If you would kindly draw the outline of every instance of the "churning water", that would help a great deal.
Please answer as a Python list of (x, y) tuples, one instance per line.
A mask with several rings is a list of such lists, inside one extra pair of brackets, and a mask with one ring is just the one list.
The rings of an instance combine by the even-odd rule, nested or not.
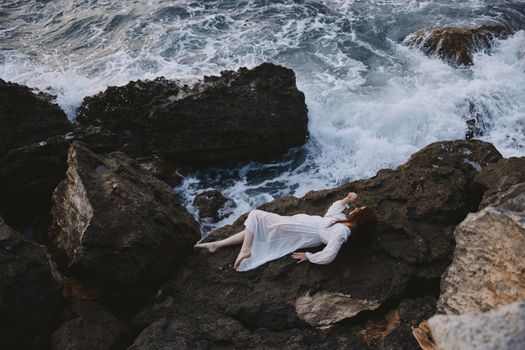
[[(463, 138), (472, 104), (480, 114), (486, 129), (482, 139), (493, 143), (506, 157), (525, 156), (525, 1), (503, 1), (331, 0), (321, 1), (262, 0), (172, 1), (110, 1), (94, 0), (10, 1), (0, 0), (0, 78), (51, 91), (71, 119), (75, 119), (75, 111), (85, 96), (95, 94), (110, 85), (124, 85), (130, 80), (152, 78), (163, 75), (169, 78), (196, 77), (242, 66), (252, 67), (267, 60), (291, 68), (296, 72), (298, 86), (305, 94), (309, 112), (310, 139), (305, 146), (291, 151), (280, 160), (272, 163), (251, 163), (191, 172), (177, 191), (189, 209), (195, 214), (190, 202), (196, 194), (212, 188), (218, 189), (234, 200), (236, 207), (227, 209), (231, 214), (214, 227), (231, 222), (240, 214), (262, 203), (287, 194), (301, 196), (310, 190), (331, 187), (353, 179), (371, 176), (380, 168), (393, 167), (408, 159), (409, 155), (429, 143), (440, 140)], [(468, 26), (498, 22), (513, 28), (516, 34), (496, 42), (490, 53), (477, 53), (471, 68), (455, 68), (400, 43), (407, 35), (420, 29), (445, 26)]]

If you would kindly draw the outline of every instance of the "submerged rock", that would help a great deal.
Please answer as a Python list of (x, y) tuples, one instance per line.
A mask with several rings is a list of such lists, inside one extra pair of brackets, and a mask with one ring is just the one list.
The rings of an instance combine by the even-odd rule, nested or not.
[(502, 38), (508, 35), (511, 31), (506, 26), (495, 24), (488, 24), (472, 28), (450, 27), (431, 29), (426, 29), (415, 32), (404, 39), (403, 44), (417, 47), (425, 53), (429, 55), (435, 55), (453, 64), (466, 66), (474, 64), (472, 56), (476, 51), (490, 49), (492, 42), (495, 38)]
[[(213, 254), (199, 252), (188, 257), (181, 272), (162, 287), (159, 294), (172, 301), (168, 309), (152, 306), (141, 313), (141, 319), (158, 319), (143, 330), (131, 349), (159, 348), (172, 341), (182, 348), (223, 346), (236, 347), (251, 347), (257, 346), (301, 348), (312, 346), (318, 348), (394, 348), (417, 349), (417, 343), (410, 333), (410, 327), (433, 313), (433, 298), (438, 292), (439, 278), (450, 262), (454, 244), (452, 233), (456, 225), (471, 211), (477, 208), (483, 192), (471, 182), (479, 170), (502, 157), (492, 145), (479, 141), (456, 141), (431, 144), (412, 156), (408, 162), (393, 170), (383, 170), (371, 179), (357, 181), (329, 190), (310, 192), (303, 198), (286, 197), (264, 205), (258, 208), (287, 216), (302, 213), (322, 215), (333, 201), (343, 197), (351, 190), (360, 194), (356, 206), (369, 205), (376, 208), (378, 214), (377, 239), (360, 241), (352, 236), (330, 265), (298, 264), (289, 256), (271, 262), (251, 271), (239, 273), (232, 268), (239, 247), (222, 248)], [(242, 230), (245, 214), (231, 226), (224, 227), (211, 234), (207, 240), (220, 239)], [(400, 301), (424, 296), (431, 299), (420, 300), (422, 313), (413, 312)], [(379, 327), (385, 331), (374, 331), (368, 327)]]
[(190, 252), (194, 243), (199, 237), (199, 227), (191, 216), (179, 203), (169, 186), (151, 175), (136, 162), (119, 152), (102, 155), (95, 154), (79, 143), (74, 142), (69, 149), (67, 178), (57, 188), (53, 196), (53, 225), (51, 229), (51, 235), (55, 245), (61, 253), (61, 261), (67, 268), (67, 274), (104, 286), (127, 292), (137, 292), (148, 289), (161, 278), (165, 276)]
[(108, 350), (116, 348), (116, 344), (121, 341), (123, 336), (128, 330), (127, 325), (118, 319), (98, 304), (92, 301), (82, 301), (74, 304), (67, 309), (64, 316), (65, 322), (52, 334), (52, 349), (57, 350)]
[(0, 349), (40, 349), (45, 346), (45, 338), (51, 331), (56, 324), (61, 311), (61, 287), (53, 277), (51, 264), (45, 247), (31, 241), (5, 224), (0, 216), (0, 334)]
[(210, 220), (217, 223), (221, 218), (220, 211), (228, 201), (228, 199), (224, 197), (220, 191), (215, 190), (211, 190), (199, 194), (194, 198), (193, 204), (199, 211), (199, 218), (202, 220)]
[(237, 71), (223, 71), (219, 77), (214, 76), (208, 77), (190, 87), (179, 82), (161, 78), (151, 81), (134, 81), (122, 87), (111, 87), (95, 96), (85, 98), (76, 119), (82, 126), (93, 125), (106, 128), (115, 134), (120, 149), (133, 157), (144, 156), (155, 156), (181, 164), (201, 164), (250, 159), (267, 159), (281, 154), (290, 147), (302, 145), (307, 140), (307, 110), (304, 100), (304, 94), (297, 89), (294, 71), (268, 62), (251, 69), (241, 68)]
[(68, 143), (64, 135), (72, 131), (73, 127), (62, 110), (52, 102), (52, 96), (42, 92), (36, 92), (25, 86), (13, 83), (6, 82), (0, 79), (0, 212), (8, 223), (18, 229), (25, 229), (33, 221), (51, 208), (51, 195), (55, 187), (64, 177), (66, 166), (66, 158)]

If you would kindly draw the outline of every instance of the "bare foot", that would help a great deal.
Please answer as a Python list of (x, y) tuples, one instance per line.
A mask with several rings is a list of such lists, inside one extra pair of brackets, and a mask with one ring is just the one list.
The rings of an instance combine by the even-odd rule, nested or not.
[(241, 250), (234, 264), (234, 268), (237, 269), (244, 260), (249, 258), (250, 256), (251, 258), (251, 251), (245, 251)]
[(194, 247), (195, 248), (207, 249), (210, 253), (214, 253), (218, 248), (217, 244), (214, 242), (208, 242), (210, 243), (205, 243), (195, 244)]

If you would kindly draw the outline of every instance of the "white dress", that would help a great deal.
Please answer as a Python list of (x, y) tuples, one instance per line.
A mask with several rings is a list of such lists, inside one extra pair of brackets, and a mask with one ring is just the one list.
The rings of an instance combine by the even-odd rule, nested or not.
[(320, 264), (327, 264), (334, 260), (340, 248), (346, 241), (350, 234), (350, 228), (340, 223), (328, 227), (332, 222), (346, 219), (346, 215), (342, 213), (345, 207), (340, 200), (333, 203), (323, 217), (315, 215), (299, 214), (291, 216), (284, 216), (256, 209), (250, 212), (244, 224), (247, 230), (254, 234), (250, 258), (244, 260), (236, 271), (247, 271), (255, 268), (267, 262), (281, 257), (302, 248), (306, 248), (327, 244), (323, 250), (316, 253), (306, 253), (308, 260), (313, 263)]

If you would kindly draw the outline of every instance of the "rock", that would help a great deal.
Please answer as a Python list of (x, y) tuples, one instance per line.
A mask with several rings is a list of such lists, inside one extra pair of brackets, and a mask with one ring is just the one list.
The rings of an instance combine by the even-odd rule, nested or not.
[(412, 327), (416, 326), (425, 319), (427, 319), (435, 314), (435, 307), (436, 301), (434, 297), (429, 296), (413, 299), (406, 299), (402, 301), (398, 307), (387, 314), (384, 320), (367, 322), (363, 331), (361, 331), (368, 345), (375, 349), (390, 349), (395, 350), (400, 349), (407, 350), (411, 349), (416, 350), (420, 349), (417, 342), (412, 335)]
[(0, 218), (0, 345), (1, 349), (39, 349), (45, 346), (45, 338), (56, 325), (61, 309), (61, 287), (53, 277), (50, 261), (45, 247), (31, 241), (21, 234), (12, 229)]
[(469, 28), (455, 27), (448, 27), (433, 29), (426, 29), (415, 32), (404, 39), (403, 44), (417, 47), (425, 53), (429, 55), (435, 55), (453, 64), (466, 66), (474, 64), (472, 55), (477, 51), (489, 49), (494, 39), (506, 37), (510, 32), (510, 28), (497, 24), (487, 24), (476, 27)]
[(136, 162), (119, 152), (102, 155), (96, 155), (80, 143), (74, 142), (69, 149), (67, 178), (57, 187), (53, 195), (53, 225), (51, 229), (51, 236), (54, 244), (60, 253), (60, 261), (67, 266), (66, 274), (106, 287), (122, 291), (135, 292), (146, 290), (165, 276), (190, 252), (193, 245), (200, 235), (198, 226), (191, 216), (178, 202), (170, 187), (147, 172)]
[(179, 164), (207, 164), (228, 161), (252, 159), (268, 159), (281, 154), (290, 147), (302, 145), (307, 138), (307, 110), (304, 100), (304, 94), (297, 89), (294, 71), (267, 62), (251, 69), (241, 68), (237, 71), (222, 71), (220, 77), (206, 77), (191, 87), (180, 82), (159, 78), (152, 81), (134, 81), (122, 87), (111, 87), (95, 96), (85, 98), (79, 110), (77, 120), (82, 126), (91, 125), (104, 127), (113, 132), (119, 145), (118, 149), (134, 157), (153, 156)]
[(84, 301), (73, 304), (66, 312), (65, 321), (52, 335), (52, 349), (61, 350), (107, 350), (114, 349), (119, 340), (122, 341), (123, 336), (128, 330), (127, 325), (118, 319), (98, 304), (92, 301)]
[(219, 221), (221, 218), (219, 211), (228, 201), (222, 194), (220, 191), (215, 190), (211, 190), (199, 194), (194, 198), (193, 204), (199, 211), (199, 217), (201, 220), (206, 219), (210, 219), (215, 222)]
[[(492, 145), (477, 140), (433, 143), (412, 156), (408, 162), (393, 170), (383, 170), (371, 179), (355, 181), (330, 190), (314, 191), (301, 198), (285, 197), (264, 205), (258, 208), (287, 216), (301, 213), (323, 215), (331, 203), (352, 191), (359, 193), (358, 205), (374, 206), (378, 212), (377, 241), (371, 231), (366, 233), (373, 239), (360, 241), (353, 235), (330, 265), (298, 264), (288, 256), (268, 263), (248, 272), (238, 273), (232, 267), (239, 247), (222, 248), (213, 254), (201, 251), (189, 256), (179, 274), (163, 285), (159, 293), (171, 301), (170, 306), (162, 308), (151, 306), (141, 314), (141, 320), (157, 320), (144, 329), (132, 348), (154, 348), (171, 340), (183, 347), (246, 347), (257, 343), (261, 333), (274, 340), (273, 347), (286, 347), (289, 341), (283, 335), (293, 336), (298, 342), (291, 347), (334, 348), (363, 348), (374, 347), (378, 349), (418, 348), (410, 333), (410, 326), (433, 313), (439, 278), (450, 262), (454, 246), (453, 229), (469, 212), (477, 208), (482, 196), (481, 188), (473, 184), (473, 177), (488, 164), (499, 160), (501, 156)], [(220, 239), (242, 230), (245, 214), (233, 224), (213, 232), (206, 240)], [(382, 328), (384, 332), (366, 330), (369, 317), (379, 320), (371, 326)], [(423, 297), (410, 305), (407, 299)], [(216, 327), (216, 319), (222, 326)], [(426, 285), (435, 287), (427, 290)]]
[(484, 189), (484, 195), (479, 207), (481, 209), (489, 205), (498, 206), (512, 205), (511, 199), (516, 198), (525, 191), (525, 157), (518, 158), (513, 156), (512, 158), (502, 159), (498, 163), (491, 164), (478, 173), (473, 180)]
[(36, 238), (40, 224), (44, 226), (43, 230), (46, 231), (49, 224), (49, 214), (52, 203), (51, 199), (54, 188), (64, 179), (67, 168), (67, 152), (70, 141), (62, 136), (48, 138), (45, 142), (30, 145), (11, 150), (7, 153), (0, 156), (0, 211), (10, 225), (19, 230), (29, 231), (30, 235)]
[(434, 316), (428, 320), (428, 326), (436, 349), (459, 350), (469, 350), (512, 349), (516, 350), (525, 348), (525, 302), (519, 301), (501, 307), (485, 313), (457, 315), (438, 315)]
[(6, 82), (0, 79), (0, 212), (6, 221), (13, 227), (19, 230), (23, 230), (34, 225), (35, 220), (43, 220), (51, 205), (51, 195), (54, 188), (64, 177), (66, 166), (66, 157), (68, 144), (65, 135), (74, 129), (65, 114), (57, 105), (53, 103), (50, 95), (41, 92), (37, 93), (25, 86)]
[(14, 83), (6, 82), (0, 79), (0, 155), (7, 153), (10, 150), (44, 141), (50, 137), (65, 134), (72, 131), (72, 126), (69, 122), (66, 115), (56, 104), (52, 103), (52, 96), (42, 92), (34, 93), (30, 88)]
[(439, 313), (452, 314), (474, 313), (487, 311), (514, 301), (525, 299), (525, 226), (525, 193), (522, 193), (513, 199), (515, 203), (522, 203), (516, 211), (498, 207), (489, 206), (474, 214), (470, 214), (455, 230), (456, 246), (452, 263), (442, 278), (441, 285), (441, 293), (438, 303)]

